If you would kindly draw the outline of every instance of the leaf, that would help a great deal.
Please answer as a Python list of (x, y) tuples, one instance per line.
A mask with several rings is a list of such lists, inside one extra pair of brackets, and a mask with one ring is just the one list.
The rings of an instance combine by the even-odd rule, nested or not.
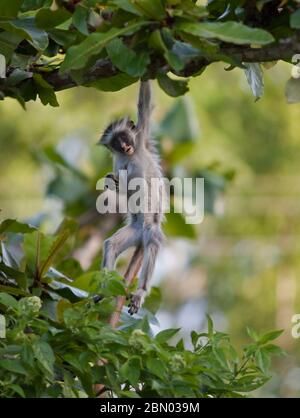
[(73, 46), (67, 51), (65, 59), (61, 65), (60, 70), (62, 73), (68, 70), (74, 69), (78, 69), (83, 68), (91, 57), (100, 53), (103, 48), (112, 40), (117, 37), (125, 34), (139, 28), (144, 22), (137, 22), (129, 24), (124, 28), (113, 28), (106, 32), (102, 33), (94, 33), (88, 36), (84, 41), (77, 45)]
[(47, 48), (48, 44), (48, 38), (47, 33), (43, 30), (36, 27), (35, 21), (33, 17), (23, 17), (25, 18), (15, 20), (7, 21), (0, 21), (0, 27), (8, 31), (18, 35), (28, 40), (36, 49), (41, 51)]
[(231, 21), (225, 22), (216, 22), (194, 23), (181, 23), (175, 28), (199, 37), (217, 39), (227, 42), (237, 44), (248, 44), (265, 45), (275, 41), (272, 35), (266, 31), (258, 28), (251, 28), (240, 23)]
[(167, 329), (160, 332), (155, 336), (155, 340), (159, 343), (161, 344), (165, 343), (178, 333), (180, 330), (180, 328), (175, 328), (177, 329)]
[(59, 105), (54, 91), (52, 86), (46, 82), (40, 74), (34, 74), (33, 76), (39, 97), (43, 105), (45, 105), (49, 104), (54, 107), (58, 107)]
[(300, 8), (290, 15), (290, 24), (291, 28), (298, 29), (300, 29)]
[(144, 52), (137, 54), (131, 49), (126, 46), (121, 39), (115, 37), (106, 47), (108, 55), (112, 62), (119, 70), (124, 72), (133, 77), (141, 77), (145, 73), (147, 66), (150, 62), (149, 52)]
[(0, 304), (1, 304), (7, 307), (7, 308), (11, 308), (15, 310), (16, 312), (18, 309), (18, 303), (16, 299), (12, 296), (6, 293), (0, 293)]
[(211, 338), (214, 334), (214, 325), (211, 317), (207, 314), (206, 314), (208, 330), (209, 337)]
[(110, 77), (103, 78), (93, 82), (85, 84), (88, 87), (93, 87), (103, 91), (112, 91), (110, 92), (118, 91), (134, 83), (138, 80), (138, 78), (134, 78), (126, 74), (121, 73), (114, 76)]
[(85, 35), (89, 35), (88, 24), (87, 24), (89, 13), (89, 9), (86, 7), (79, 4), (78, 4), (73, 15), (72, 20), (73, 24), (78, 31)]
[(0, 17), (12, 18), (16, 17), (21, 6), (23, 2), (23, 0), (1, 0), (0, 3)]
[(43, 277), (50, 267), (52, 262), (54, 258), (63, 246), (68, 238), (69, 236), (69, 232), (70, 231), (66, 230), (59, 235), (57, 237), (53, 243), (45, 260), (41, 263), (39, 267), (40, 277)]
[(130, 4), (134, 7), (134, 9), (141, 13), (143, 15), (152, 19), (159, 20), (163, 20), (166, 16), (166, 14), (161, 0), (130, 0)]
[(21, 386), (20, 386), (16, 384), (10, 384), (7, 386), (10, 390), (11, 389), (17, 394), (23, 398), (26, 398), (26, 396)]
[(153, 374), (161, 379), (164, 379), (165, 375), (165, 372), (166, 368), (163, 362), (159, 359), (150, 357), (151, 358), (147, 358), (146, 362), (146, 366), (149, 371)]
[(1, 54), (5, 56), (7, 63), (11, 58), (13, 53), (17, 47), (20, 42), (22, 41), (23, 37), (16, 34), (11, 33), (7, 32), (1, 32), (0, 35), (0, 48)]
[(255, 358), (258, 365), (262, 372), (266, 374), (268, 373), (268, 370), (270, 366), (270, 359), (268, 355), (263, 349), (260, 349), (256, 351)]
[(258, 335), (254, 330), (249, 327), (246, 328), (248, 334), (251, 339), (257, 342), (259, 340), (259, 336)]
[(176, 97), (184, 94), (189, 90), (187, 85), (189, 81), (183, 80), (175, 80), (168, 77), (167, 75), (163, 74), (158, 74), (157, 78), (159, 85), (166, 93), (172, 97)]
[(120, 367), (119, 372), (121, 377), (125, 380), (129, 381), (132, 386), (136, 386), (138, 383), (140, 376), (141, 369), (140, 358), (136, 356), (133, 356), (125, 363)]
[(150, 292), (145, 299), (144, 303), (143, 304), (143, 308), (146, 309), (154, 315), (158, 310), (160, 306), (162, 298), (160, 290), (158, 287), (152, 287)]
[(22, 290), (27, 290), (27, 278), (24, 272), (17, 270), (1, 262), (0, 263), (0, 271), (4, 273), (7, 277), (12, 279), (16, 281), (16, 282)]
[(5, 221), (1, 222), (0, 227), (0, 234), (9, 232), (14, 233), (22, 233), (20, 234), (30, 233), (36, 230), (37, 229), (33, 226), (29, 224), (22, 223), (14, 219), (6, 219)]
[(56, 309), (56, 314), (58, 322), (63, 322), (64, 317), (63, 315), (65, 310), (72, 307), (72, 305), (70, 301), (66, 299), (62, 299), (58, 301)]
[(55, 10), (50, 9), (52, 8), (41, 8), (37, 13), (35, 17), (37, 27), (43, 29), (50, 29), (60, 25), (62, 23), (69, 19), (73, 15), (64, 8), (58, 8)]
[(32, 72), (26, 71), (22, 69), (16, 68), (10, 74), (7, 81), (7, 85), (12, 86), (14, 86), (29, 78), (32, 78), (33, 74)]
[(272, 341), (278, 338), (283, 332), (283, 330), (276, 330), (267, 333), (260, 337), (258, 341), (260, 345), (261, 344), (264, 344), (268, 342)]
[(52, 29), (48, 30), (49, 37), (57, 43), (57, 44), (67, 48), (71, 45), (76, 41), (77, 35), (75, 32), (72, 32), (65, 30), (54, 28), (56, 29)]
[(285, 94), (288, 105), (289, 104), (299, 103), (300, 101), (300, 78), (291, 78), (287, 81), (285, 89)]
[(33, 343), (32, 347), (34, 354), (34, 355), (40, 366), (42, 370), (48, 374), (48, 375), (53, 376), (53, 371), (54, 373), (53, 366), (54, 368), (55, 357), (53, 351), (51, 347), (47, 342), (39, 340), (38, 340)]
[(86, 273), (85, 273), (76, 278), (75, 281), (71, 284), (76, 288), (78, 288), (86, 291), (90, 293), (94, 293), (98, 291), (99, 291), (100, 285), (102, 282), (103, 276), (101, 272), (99, 271), (91, 271)]
[(119, 280), (115, 279), (110, 279), (107, 284), (107, 288), (111, 293), (114, 296), (120, 296), (118, 295), (126, 296), (127, 294), (124, 284), (124, 283)]
[(21, 374), (23, 375), (27, 375), (27, 371), (25, 369), (22, 365), (20, 361), (16, 359), (12, 360), (7, 359), (3, 359), (1, 360), (0, 361), (0, 368), (3, 368), (13, 373)]
[(257, 100), (262, 97), (264, 90), (263, 72), (259, 63), (245, 63), (245, 68), (246, 66), (245, 72), (246, 78), (249, 85), (253, 94), (256, 99)]
[(13, 286), (0, 285), (0, 291), (11, 294), (17, 296), (28, 296), (28, 293), (18, 288), (12, 287)]

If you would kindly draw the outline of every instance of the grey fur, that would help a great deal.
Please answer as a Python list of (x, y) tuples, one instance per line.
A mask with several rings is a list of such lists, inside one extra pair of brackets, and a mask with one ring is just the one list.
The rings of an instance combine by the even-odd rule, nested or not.
[[(140, 83), (138, 106), (138, 120), (136, 128), (132, 123), (128, 117), (117, 121), (109, 125), (102, 137), (100, 143), (104, 144), (113, 152), (114, 168), (114, 175), (117, 176), (119, 170), (126, 170), (128, 181), (134, 178), (144, 178), (150, 188), (152, 178), (159, 179), (163, 178), (159, 158), (154, 141), (150, 137), (150, 118), (152, 111), (152, 94), (150, 81)], [(135, 251), (131, 263), (134, 264), (138, 262), (138, 257), (143, 257), (142, 265), (138, 285), (138, 289), (132, 296), (129, 308), (129, 313), (136, 313), (141, 305), (144, 296), (146, 292), (149, 281), (153, 273), (159, 249), (163, 240), (163, 234), (161, 228), (161, 224), (163, 220), (162, 208), (162, 201), (165, 197), (164, 189), (157, 191), (157, 203), (155, 200), (155, 206), (156, 210), (152, 213), (128, 213), (126, 225), (105, 241), (104, 246), (104, 254), (102, 264), (102, 268), (106, 268), (110, 270), (114, 269), (118, 256), (128, 248), (133, 247), (140, 248), (144, 251)], [(126, 131), (133, 141), (135, 151), (131, 156), (120, 152), (116, 152), (110, 145), (113, 137), (119, 133)]]

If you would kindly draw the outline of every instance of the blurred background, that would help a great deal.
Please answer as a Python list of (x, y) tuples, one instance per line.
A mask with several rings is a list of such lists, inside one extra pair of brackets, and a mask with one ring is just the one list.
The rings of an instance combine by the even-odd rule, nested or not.
[[(169, 214), (165, 226), (167, 241), (161, 253), (152, 283), (160, 287), (162, 294), (162, 305), (158, 315), (161, 328), (181, 326), (183, 335), (188, 336), (192, 329), (199, 331), (206, 327), (205, 312), (212, 316), (218, 330), (229, 332), (235, 345), (241, 348), (248, 340), (246, 326), (261, 332), (276, 328), (285, 329), (278, 344), (287, 351), (287, 356), (276, 360), (273, 366), (274, 374), (272, 379), (256, 396), (300, 396), (300, 341), (291, 337), (291, 317), (300, 311), (300, 204), (300, 139), (298, 130), (300, 115), (300, 105), (286, 105), (283, 86), (290, 75), (290, 66), (281, 63), (266, 72), (265, 96), (255, 104), (242, 70), (225, 72), (222, 65), (211, 65), (198, 79), (191, 79), (189, 95), (175, 100), (167, 96), (155, 85), (156, 106), (154, 116), (153, 134), (157, 137), (165, 171), (168, 176), (205, 177), (205, 217), (201, 225), (186, 225), (180, 214)], [(112, 215), (99, 215), (95, 209), (97, 196), (96, 181), (112, 169), (110, 153), (96, 144), (107, 123), (125, 112), (134, 116), (137, 84), (120, 92), (108, 93), (86, 88), (78, 88), (57, 94), (60, 108), (45, 107), (38, 102), (28, 103), (26, 113), (16, 101), (6, 99), (0, 106), (0, 220), (8, 218), (30, 221), (48, 232), (52, 232), (66, 215), (78, 219), (80, 227), (73, 254), (83, 269), (99, 267), (103, 240), (116, 229), (121, 219)], [(127, 256), (119, 262), (122, 270)]]

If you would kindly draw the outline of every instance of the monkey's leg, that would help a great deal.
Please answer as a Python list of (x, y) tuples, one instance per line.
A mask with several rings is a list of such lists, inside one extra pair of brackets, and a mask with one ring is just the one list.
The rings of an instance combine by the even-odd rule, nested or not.
[(114, 270), (116, 261), (119, 255), (127, 249), (131, 247), (135, 246), (139, 244), (141, 239), (141, 234), (135, 226), (131, 225), (128, 225), (118, 230), (114, 235), (113, 235), (104, 242), (104, 253), (102, 263), (102, 268), (106, 268), (109, 270)]
[(143, 235), (143, 246), (145, 251), (139, 283), (137, 291), (132, 295), (131, 302), (129, 306), (129, 312), (132, 316), (132, 314), (137, 313), (142, 303), (147, 290), (147, 286), (150, 279), (153, 273), (158, 253), (163, 239), (163, 235), (159, 226), (154, 226), (145, 229)]
[[(131, 259), (124, 276), (126, 281), (128, 285), (130, 285), (133, 279), (137, 276), (138, 272), (139, 271), (142, 264), (143, 254), (143, 249), (141, 245), (136, 248), (136, 249)], [(125, 303), (125, 296), (118, 296), (117, 301), (116, 308), (110, 319), (110, 323), (112, 327), (115, 327), (119, 321), (120, 315), (123, 307)]]

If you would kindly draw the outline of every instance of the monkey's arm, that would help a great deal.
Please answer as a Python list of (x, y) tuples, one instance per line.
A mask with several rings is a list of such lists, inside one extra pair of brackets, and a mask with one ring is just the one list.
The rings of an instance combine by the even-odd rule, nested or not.
[(119, 180), (117, 176), (113, 173), (108, 173), (105, 178), (105, 189), (108, 189), (119, 192)]
[(150, 81), (141, 81), (140, 86), (139, 92), (138, 107), (138, 119), (137, 126), (141, 139), (146, 142), (149, 136), (150, 126), (150, 118), (152, 110), (152, 96), (151, 85)]

